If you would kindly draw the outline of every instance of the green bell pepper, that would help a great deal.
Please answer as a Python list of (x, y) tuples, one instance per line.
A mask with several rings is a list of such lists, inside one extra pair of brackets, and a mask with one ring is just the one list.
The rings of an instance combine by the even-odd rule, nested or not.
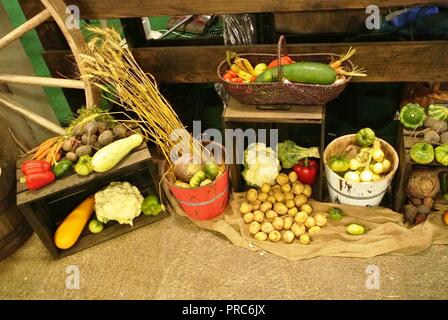
[(67, 174), (70, 170), (72, 166), (73, 162), (67, 159), (65, 159), (60, 161), (52, 168), (54, 175), (55, 173), (56, 178), (59, 178)]
[(86, 176), (92, 172), (93, 171), (92, 162), (92, 157), (88, 155), (84, 155), (82, 156), (81, 156), (75, 166), (75, 170), (78, 175)]
[(355, 137), (356, 141), (357, 144), (362, 147), (370, 147), (374, 142), (376, 138), (375, 134), (373, 130), (369, 128), (366, 128), (359, 130)]
[(152, 195), (149, 195), (143, 200), (142, 205), (142, 211), (144, 215), (151, 215), (155, 216), (159, 214), (161, 212), (163, 208), (161, 204), (160, 203), (159, 199), (156, 195), (150, 194)]

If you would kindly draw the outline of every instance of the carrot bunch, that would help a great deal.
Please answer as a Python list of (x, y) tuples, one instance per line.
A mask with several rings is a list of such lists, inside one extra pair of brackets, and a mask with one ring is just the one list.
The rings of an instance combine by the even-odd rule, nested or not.
[(40, 144), (36, 151), (32, 157), (32, 159), (37, 160), (44, 160), (53, 165), (61, 158), (61, 150), (63, 142), (63, 138), (58, 136), (59, 137), (54, 137), (47, 140)]

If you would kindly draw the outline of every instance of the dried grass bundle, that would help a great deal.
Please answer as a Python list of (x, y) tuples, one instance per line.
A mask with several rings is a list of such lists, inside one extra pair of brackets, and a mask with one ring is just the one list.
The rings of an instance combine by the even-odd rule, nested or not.
[(182, 124), (177, 115), (169, 103), (160, 92), (154, 77), (150, 74), (145, 73), (136, 62), (131, 52), (123, 42), (120, 35), (116, 30), (109, 28), (87, 27), (88, 31), (92, 32), (93, 36), (88, 43), (86, 51), (81, 56), (83, 64), (83, 73), (82, 77), (91, 82), (105, 93), (105, 98), (114, 102), (123, 107), (123, 109), (136, 115), (137, 119), (131, 121), (138, 123), (142, 132), (146, 139), (152, 141), (159, 146), (166, 160), (172, 165), (172, 160), (170, 155), (175, 154), (179, 156), (186, 153), (197, 155), (204, 159), (203, 147), (201, 143), (190, 135)]

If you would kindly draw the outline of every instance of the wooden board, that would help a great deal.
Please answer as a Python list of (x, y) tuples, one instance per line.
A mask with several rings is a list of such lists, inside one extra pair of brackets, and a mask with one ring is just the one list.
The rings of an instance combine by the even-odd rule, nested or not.
[[(367, 70), (368, 77), (353, 77), (352, 82), (403, 82), (426, 81), (448, 81), (448, 41), (422, 41), (420, 42), (387, 42), (365, 43), (337, 43), (315, 44), (288, 44), (289, 53), (345, 53), (351, 45), (358, 51), (353, 58), (354, 63)], [(216, 70), (217, 66), (225, 57), (225, 53), (227, 49), (242, 53), (275, 53), (277, 46), (272, 44), (270, 45), (238, 46), (229, 47), (225, 46), (166, 47), (138, 48), (133, 50), (134, 56), (144, 71), (152, 73), (158, 81), (169, 83), (195, 83), (214, 82), (218, 81)], [(66, 51), (45, 51), (44, 57), (52, 72), (68, 77), (76, 73), (74, 64), (70, 59), (71, 52)]]
[[(128, 0), (124, 1), (116, 0), (71, 0), (69, 4), (79, 6), (82, 19), (96, 19), (121, 18), (166, 15), (201, 14), (218, 14), (260, 12), (286, 12), (343, 9), (364, 9), (368, 6), (374, 4), (380, 7), (408, 6), (422, 4), (443, 4), (444, 0), (377, 0), (373, 2), (369, 0), (282, 0), (243, 0), (245, 1), (233, 0), (224, 1), (220, 0), (208, 0), (205, 5), (204, 0), (173, 0), (169, 1), (157, 0), (148, 1), (134, 0)], [(39, 0), (20, 0), (21, 4), (28, 14), (40, 11), (42, 7)]]
[[(66, 192), (95, 180), (103, 180), (107, 178), (104, 173), (98, 173), (94, 172), (85, 177), (73, 174), (56, 181), (49, 185), (38, 190), (27, 190), (24, 184), (20, 183), (17, 183), (17, 204), (21, 205), (35, 201), (44, 198), (49, 195), (52, 195), (59, 192)], [(107, 172), (107, 175), (114, 174), (122, 172), (126, 172), (128, 167), (134, 165), (148, 161), (151, 157), (149, 152), (144, 143), (142, 146), (132, 153), (124, 158), (116, 167)], [(19, 180), (22, 175), (21, 171), (17, 169), (17, 180)]]
[(222, 117), (225, 122), (247, 122), (270, 123), (321, 123), (323, 118), (323, 106), (298, 106), (297, 105), (291, 106), (289, 110), (260, 110), (254, 105), (245, 105), (232, 98), (227, 107), (224, 109)]

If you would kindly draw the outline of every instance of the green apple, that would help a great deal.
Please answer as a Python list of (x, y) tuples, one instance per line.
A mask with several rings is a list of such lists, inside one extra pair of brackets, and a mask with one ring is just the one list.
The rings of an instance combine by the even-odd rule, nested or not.
[(256, 65), (254, 69), (257, 76), (262, 73), (266, 70), (267, 70), (268, 66), (264, 63), (260, 63)]

